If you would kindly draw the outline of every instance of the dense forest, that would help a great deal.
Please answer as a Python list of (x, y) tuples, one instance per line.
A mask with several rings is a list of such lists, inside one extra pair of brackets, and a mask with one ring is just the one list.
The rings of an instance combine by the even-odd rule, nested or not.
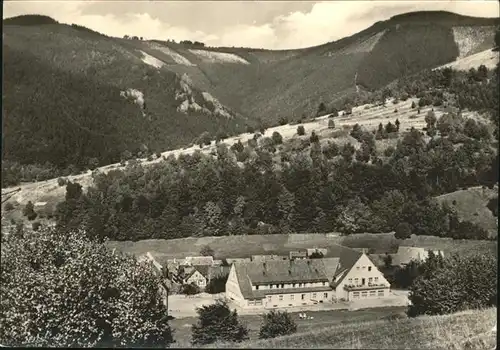
[[(469, 222), (460, 222), (452, 206), (440, 205), (431, 197), (476, 185), (493, 186), (498, 180), (498, 152), (492, 145), (494, 138), (486, 125), (451, 112), (437, 120), (431, 111), (426, 117), (428, 135), (414, 129), (408, 132), (398, 131), (397, 122), (388, 124), (371, 133), (355, 124), (350, 134), (362, 144), (357, 151), (350, 143), (338, 147), (333, 138), (322, 144), (316, 135), (300, 139), (300, 146), (291, 148), (283, 147), (279, 136), (262, 137), (246, 145), (238, 143), (229, 147), (222, 143), (218, 144), (216, 157), (199, 153), (174, 157), (147, 168), (133, 161), (124, 169), (95, 175), (95, 186), (84, 194), (78, 184), (68, 184), (66, 201), (60, 204), (57, 214), (59, 228), (69, 229), (83, 225), (92, 236), (121, 240), (136, 240), (150, 238), (175, 238), (196, 235), (233, 235), (259, 233), (310, 232), (340, 231), (345, 233), (401, 231), (400, 235), (421, 234), (462, 238), (487, 238), (486, 231)], [(400, 134), (398, 144), (381, 152), (377, 149), (375, 139), (387, 138), (389, 134)], [(494, 88), (497, 76), (490, 73), (489, 84), (484, 80), (483, 85)], [(449, 73), (436, 71), (433, 79), (442, 79)]]
[[(59, 228), (67, 230), (83, 226), (91, 236), (121, 240), (135, 240), (151, 238), (175, 238), (191, 236), (234, 235), (263, 233), (322, 232), (338, 231), (346, 233), (396, 231), (401, 238), (411, 234), (445, 236), (460, 238), (487, 239), (488, 233), (471, 222), (461, 222), (452, 206), (439, 204), (432, 197), (472, 186), (493, 186), (498, 180), (498, 133), (480, 121), (464, 118), (460, 112), (449, 112), (438, 119), (430, 110), (425, 119), (427, 126), (423, 132), (413, 129), (408, 132), (400, 131), (398, 121), (390, 121), (371, 132), (358, 125), (352, 127), (349, 134), (362, 144), (358, 150), (351, 144), (337, 145), (334, 138), (323, 140), (299, 125), (297, 132), (305, 135), (284, 143), (279, 133), (257, 137), (245, 145), (239, 142), (230, 146), (218, 141), (216, 154), (207, 155), (197, 152), (170, 158), (145, 168), (132, 158), (123, 170), (113, 170), (106, 174), (94, 173), (94, 186), (84, 194), (79, 184), (68, 183), (66, 198), (58, 207), (56, 217)], [(467, 73), (445, 70), (421, 74), (419, 79), (401, 81), (382, 93), (402, 98), (404, 94), (416, 93), (423, 98), (437, 96), (441, 103), (455, 104), (457, 94), (462, 107), (491, 112), (497, 104), (498, 69), (491, 73), (481, 68)], [(396, 146), (377, 150), (377, 139), (398, 138)], [(498, 114), (490, 113), (497, 126)], [(466, 94), (468, 90), (480, 92)]]

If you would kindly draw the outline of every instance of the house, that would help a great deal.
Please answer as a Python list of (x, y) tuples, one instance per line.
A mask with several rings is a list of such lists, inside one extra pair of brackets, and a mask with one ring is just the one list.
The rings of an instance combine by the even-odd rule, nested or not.
[(226, 296), (243, 308), (261, 308), (265, 309), (309, 305), (318, 303), (335, 302), (339, 300), (352, 300), (364, 298), (381, 298), (389, 295), (390, 285), (379, 270), (363, 252), (358, 252), (348, 248), (339, 246), (337, 257), (317, 259), (273, 260), (236, 263), (232, 265), (226, 285)]
[(412, 261), (421, 262), (427, 260), (430, 252), (434, 253), (436, 255), (440, 255), (444, 257), (444, 252), (440, 250), (432, 250), (420, 247), (399, 246), (397, 253), (393, 255), (392, 264), (396, 266), (403, 266), (408, 264)]
[(290, 251), (289, 256), (290, 259), (306, 259), (307, 257), (307, 250), (302, 250), (300, 251)]
[(204, 289), (207, 285), (209, 281), (209, 272), (210, 266), (204, 265), (199, 265), (197, 266), (186, 267), (184, 271), (183, 284), (194, 284), (200, 288), (200, 289)]

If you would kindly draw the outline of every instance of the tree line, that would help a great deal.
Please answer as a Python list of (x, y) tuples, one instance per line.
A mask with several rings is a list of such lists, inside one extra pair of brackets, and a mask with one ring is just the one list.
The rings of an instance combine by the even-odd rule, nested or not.
[(358, 150), (351, 144), (337, 145), (334, 139), (321, 140), (313, 135), (300, 141), (296, 146), (275, 144), (272, 137), (261, 137), (244, 145), (239, 142), (230, 147), (220, 142), (214, 155), (207, 155), (197, 152), (191, 155), (172, 156), (159, 163), (146, 167), (134, 162), (119, 170), (113, 170), (105, 174), (95, 173), (93, 186), (84, 194), (78, 184), (67, 184), (66, 200), (58, 206), (56, 217), (59, 228), (64, 231), (83, 226), (91, 236), (116, 240), (135, 240), (157, 238), (171, 239), (192, 236), (213, 236), (274, 233), (339, 231), (345, 233), (394, 231), (399, 223), (407, 223), (412, 234), (486, 239), (487, 233), (474, 224), (460, 221), (453, 205), (440, 204), (432, 197), (472, 186), (493, 186), (498, 180), (498, 155), (491, 146), (491, 135), (487, 132), (472, 133), (468, 129), (472, 124), (459, 115), (450, 114), (438, 128), (456, 136), (434, 137), (426, 144), (423, 133), (413, 129), (402, 134), (396, 146), (381, 151), (377, 149), (374, 132), (369, 132), (358, 126), (351, 129), (351, 135), (362, 144)]

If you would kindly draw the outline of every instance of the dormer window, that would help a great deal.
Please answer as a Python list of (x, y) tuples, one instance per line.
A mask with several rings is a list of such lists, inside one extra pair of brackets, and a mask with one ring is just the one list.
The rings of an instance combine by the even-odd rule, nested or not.
[(371, 271), (372, 269), (372, 267), (370, 265), (368, 268), (368, 271)]

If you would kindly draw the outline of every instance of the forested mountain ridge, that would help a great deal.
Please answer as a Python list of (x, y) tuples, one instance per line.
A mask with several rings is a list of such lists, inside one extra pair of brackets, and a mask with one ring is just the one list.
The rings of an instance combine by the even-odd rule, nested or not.
[[(315, 114), (320, 104), (340, 107), (359, 98), (363, 89), (376, 89), (401, 76), (445, 64), (461, 56), (492, 47), (496, 19), (471, 18), (443, 12), (423, 12), (396, 16), (347, 38), (307, 49), (278, 51), (240, 48), (210, 48), (170, 42), (112, 38), (77, 25), (68, 26), (43, 16), (24, 16), (4, 20), (4, 89), (3, 96), (4, 126), (2, 140), (5, 160), (21, 164), (38, 164), (40, 179), (75, 173), (84, 168), (117, 162), (124, 151), (145, 155), (188, 144), (205, 131), (212, 136), (243, 132), (247, 127), (271, 126), (284, 119), (295, 120)], [(29, 176), (24, 181), (34, 180)]]

